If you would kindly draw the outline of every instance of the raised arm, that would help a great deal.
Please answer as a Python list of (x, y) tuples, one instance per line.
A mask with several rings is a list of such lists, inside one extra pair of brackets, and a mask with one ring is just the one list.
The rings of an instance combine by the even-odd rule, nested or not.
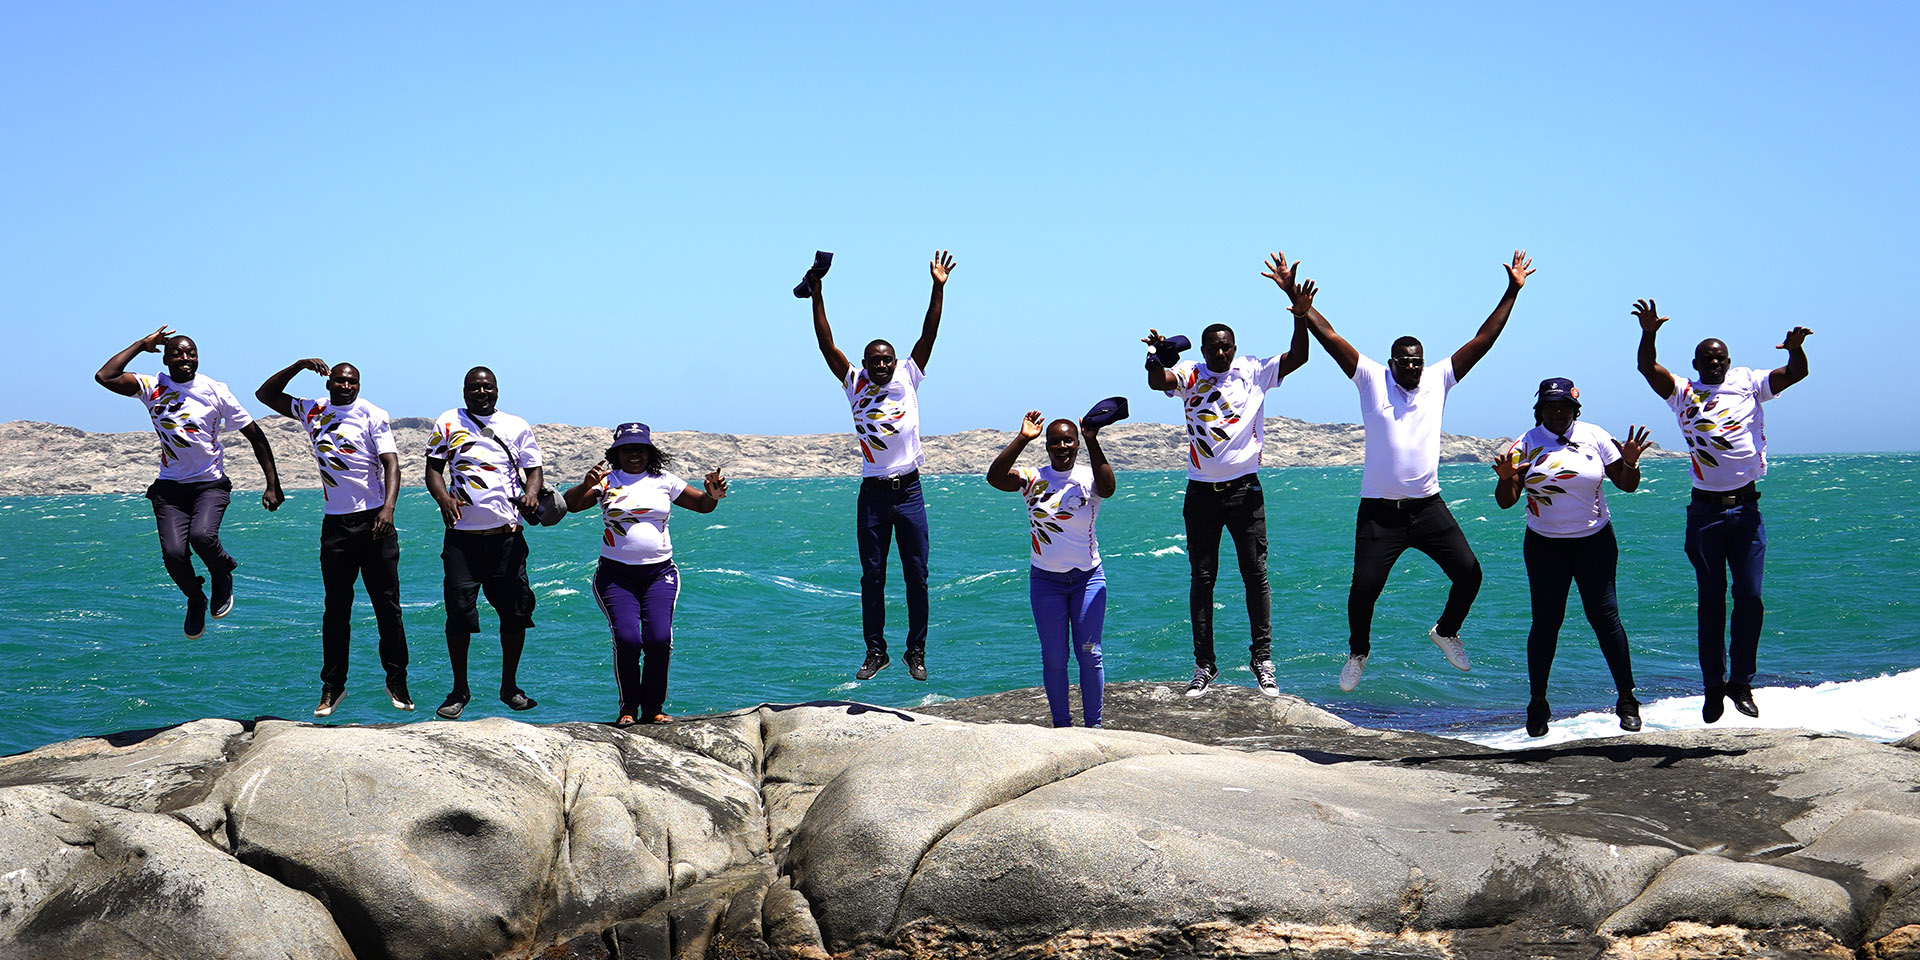
[(956, 263), (946, 250), (937, 251), (929, 264), (932, 286), (929, 305), (923, 323), (921, 335), (912, 348), (910, 356), (916, 365), (924, 372), (930, 360), (942, 316), (944, 286)]
[(705, 474), (702, 492), (696, 493), (690, 484), (674, 500), (676, 505), (702, 513), (712, 513), (719, 501), (727, 496), (728, 481), (717, 468)]
[(844, 384), (851, 365), (844, 353), (837, 348), (827, 319), (823, 295), (823, 278), (813, 280), (811, 296), (813, 323), (818, 346), (837, 382)]
[(563, 493), (563, 500), (569, 512), (577, 512), (587, 509), (597, 502), (600, 496), (598, 486), (608, 476), (610, 469), (607, 461), (603, 458), (591, 467), (581, 482)]
[(1278, 373), (1282, 378), (1304, 365), (1308, 358), (1309, 343), (1308, 330), (1313, 309), (1312, 302), (1318, 288), (1311, 279), (1300, 281), (1298, 298), (1291, 309), (1294, 323), (1293, 331), (1288, 350), (1281, 358), (1278, 367)]
[(1170, 371), (1166, 369), (1158, 355), (1157, 348), (1164, 338), (1154, 329), (1150, 328), (1149, 335), (1141, 340), (1149, 347), (1146, 363), (1147, 381), (1149, 388), (1160, 391), (1171, 391), (1176, 389), (1178, 385), (1177, 377)]
[(264, 431), (256, 420), (239, 431), (249, 442), (262, 471), (266, 487), (261, 499), (262, 505), (270, 512), (278, 509), (285, 500), (278, 477), (273, 453)]
[[(1339, 366), (1344, 376), (1351, 379), (1357, 369), (1360, 353), (1334, 330), (1326, 319), (1312, 304), (1318, 287), (1298, 276), (1300, 261), (1294, 261), (1290, 266), (1282, 251), (1271, 254), (1262, 275), (1274, 281), (1292, 302), (1297, 322), (1304, 320), (1307, 329)], [(1306, 295), (1305, 304), (1301, 302), (1303, 291)], [(1301, 357), (1304, 364), (1305, 352), (1301, 349)], [(1296, 326), (1296, 338), (1300, 332)]]
[(1509, 281), (1501, 299), (1473, 337), (1459, 348), (1451, 357), (1455, 381), (1461, 380), (1487, 354), (1508, 322), (1518, 294), (1534, 270), (1524, 250), (1516, 250), (1510, 264), (1503, 265)]
[(1770, 388), (1776, 395), (1808, 376), (1808, 362), (1803, 347), (1804, 339), (1813, 333), (1809, 328), (1797, 326), (1790, 330), (1782, 342), (1775, 347), (1788, 351), (1789, 359), (1787, 364), (1772, 371), (1769, 376)]
[(176, 335), (172, 329), (164, 325), (158, 330), (141, 338), (109, 359), (95, 374), (95, 381), (106, 389), (123, 396), (134, 396), (138, 391), (138, 381), (136, 376), (126, 372), (126, 367), (139, 353), (158, 353), (162, 351), (164, 343)]
[(1671, 397), (1674, 391), (1674, 375), (1657, 361), (1656, 346), (1657, 329), (1669, 320), (1659, 315), (1653, 299), (1636, 300), (1632, 312), (1642, 329), (1637, 354), (1638, 369), (1655, 393), (1664, 400)]
[(268, 378), (255, 393), (256, 398), (263, 404), (283, 416), (295, 417), (291, 397), (285, 392), (291, 381), (300, 371), (309, 370), (329, 377), (331, 368), (323, 359), (309, 358), (292, 363)]
[(1625, 442), (1614, 441), (1621, 457), (1605, 467), (1608, 478), (1623, 492), (1631, 492), (1637, 489), (1641, 478), (1639, 462), (1642, 455), (1651, 445), (1648, 428), (1631, 424)]
[(1497, 504), (1503, 509), (1511, 508), (1522, 496), (1524, 471), (1514, 458), (1514, 451), (1510, 449), (1496, 454), (1491, 463), (1492, 468), (1496, 475), (1496, 483), (1494, 493)]
[(998, 455), (987, 470), (986, 478), (990, 485), (999, 490), (1018, 493), (1022, 488), (1021, 482), (1012, 472), (1014, 465), (1027, 445), (1042, 434), (1044, 422), (1040, 410), (1029, 410), (1022, 420), (1014, 437)]
[(1112, 497), (1117, 489), (1117, 482), (1114, 471), (1097, 440), (1097, 427), (1090, 427), (1083, 420), (1080, 425), (1080, 432), (1086, 447), (1094, 479), (1095, 493), (1103, 499)]

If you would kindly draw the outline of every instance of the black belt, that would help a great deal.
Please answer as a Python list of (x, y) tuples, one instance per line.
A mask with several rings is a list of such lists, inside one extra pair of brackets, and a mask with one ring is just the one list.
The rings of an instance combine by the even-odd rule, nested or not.
[(475, 530), (449, 528), (450, 532), (473, 536), (494, 536), (518, 532), (521, 528), (517, 525), (507, 524), (495, 527)]
[(1696, 487), (1692, 491), (1692, 502), (1697, 503), (1706, 503), (1726, 507), (1756, 504), (1761, 495), (1754, 483), (1750, 482), (1740, 488), (1726, 491), (1708, 491)]
[(1214, 492), (1224, 492), (1239, 486), (1247, 485), (1257, 480), (1257, 472), (1243, 475), (1227, 481), (1218, 482), (1190, 479), (1190, 484), (1194, 484)]
[(891, 477), (865, 477), (862, 482), (884, 485), (893, 490), (898, 490), (918, 482), (921, 477), (917, 469), (908, 473)]
[(1426, 497), (1398, 499), (1388, 498), (1362, 498), (1363, 503), (1369, 503), (1404, 511), (1420, 509), (1441, 502), (1442, 498), (1440, 494), (1434, 494)]

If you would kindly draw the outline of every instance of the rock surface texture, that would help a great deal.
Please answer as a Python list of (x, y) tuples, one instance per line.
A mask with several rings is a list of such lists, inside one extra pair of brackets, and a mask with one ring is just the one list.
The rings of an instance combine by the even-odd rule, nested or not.
[[(154, 481), (157, 441), (150, 431), (106, 434), (32, 421), (0, 422), (0, 496), (143, 492)], [(658, 433), (658, 443), (681, 460), (680, 472), (692, 477), (718, 466), (739, 477), (858, 476), (861, 458), (853, 433), (787, 436), (749, 436), (683, 431)], [(1358, 466), (1364, 457), (1364, 430), (1356, 424), (1322, 424), (1272, 417), (1265, 422), (1265, 466)], [(1118, 470), (1173, 470), (1186, 468), (1186, 437), (1181, 426), (1123, 422), (1101, 432), (1102, 447)], [(609, 428), (543, 424), (534, 427), (548, 463), (547, 480), (563, 487), (577, 481), (602, 456), (611, 436)], [(1011, 432), (982, 429), (924, 438), (925, 473), (980, 474), (1011, 438)], [(304, 433), (288, 417), (270, 416), (260, 421), (270, 438), (284, 489), (317, 489), (321, 482)], [(403, 485), (422, 484), (430, 419), (396, 418), (393, 423)], [(1445, 434), (1441, 454), (1444, 462), (1486, 462), (1510, 441)], [(227, 467), (238, 489), (261, 489), (261, 472), (243, 440), (228, 444)], [(1034, 445), (1021, 462), (1036, 466), (1044, 461), (1044, 451)], [(140, 414), (130, 403), (129, 417)], [(1656, 449), (1650, 456), (1672, 455)]]
[(1678, 731), (1504, 753), (1440, 737), (1356, 728), (1300, 700), (1226, 686), (1190, 701), (1169, 685), (1125, 684), (1108, 688), (1106, 730), (1045, 730), (1045, 698), (1032, 689), (905, 711), (848, 703), (776, 705), (627, 731), (588, 722), (533, 726), (504, 719), (369, 727), (207, 719), (163, 730), (73, 740), (0, 760), (0, 957), (554, 958), (1391, 956), (1396, 957), (1920, 957), (1920, 750), (1797, 731)]

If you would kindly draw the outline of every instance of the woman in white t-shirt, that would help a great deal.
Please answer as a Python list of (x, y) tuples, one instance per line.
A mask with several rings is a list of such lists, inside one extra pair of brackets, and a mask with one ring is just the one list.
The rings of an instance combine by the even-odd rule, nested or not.
[(1553, 377), (1540, 383), (1534, 409), (1536, 425), (1493, 461), (1496, 500), (1503, 510), (1526, 498), (1525, 561), (1531, 593), (1532, 623), (1527, 642), (1530, 700), (1527, 710), (1527, 733), (1534, 738), (1547, 734), (1550, 711), (1545, 694), (1570, 585), (1577, 583), (1583, 606), (1613, 676), (1617, 692), (1616, 714), (1623, 731), (1641, 730), (1626, 634), (1620, 618), (1615, 589), (1618, 549), (1602, 487), (1603, 479), (1630, 493), (1640, 484), (1639, 458), (1649, 445), (1647, 428), (1633, 425), (1624, 444), (1596, 425), (1578, 421), (1580, 394), (1570, 379)]
[[(1037, 469), (1014, 466), (1024, 448), (1042, 433), (1043, 415), (1036, 410), (1027, 412), (1015, 437), (996, 458), (985, 475), (992, 487), (1022, 494), (1026, 502), (1030, 550), (1030, 600), (1042, 651), (1044, 685), (1054, 727), (1072, 726), (1067, 679), (1067, 657), (1070, 647), (1079, 664), (1083, 721), (1087, 727), (1100, 727), (1104, 674), (1100, 643), (1106, 604), (1106, 582), (1098, 551), (1095, 522), (1101, 502), (1115, 493), (1116, 477), (1096, 439), (1097, 427), (1060, 418), (1045, 426), (1047, 464)], [(1077, 456), (1083, 436), (1091, 463), (1077, 466)]]
[(672, 458), (651, 444), (649, 427), (638, 422), (618, 425), (604, 459), (589, 470), (584, 480), (564, 494), (568, 510), (573, 513), (600, 503), (604, 526), (601, 553), (593, 584), (594, 594), (612, 630), (614, 663), (620, 703), (617, 725), (670, 722), (673, 718), (663, 712), (672, 644), (672, 619), (680, 585), (667, 526), (674, 505), (709, 514), (727, 494), (727, 481), (717, 469), (706, 474), (702, 491), (697, 492), (683, 480), (665, 470)]

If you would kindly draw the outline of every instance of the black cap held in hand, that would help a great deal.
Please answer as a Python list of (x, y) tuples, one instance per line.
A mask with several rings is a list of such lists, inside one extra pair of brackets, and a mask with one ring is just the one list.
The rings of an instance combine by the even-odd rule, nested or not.
[(1170, 368), (1178, 362), (1180, 354), (1191, 348), (1191, 341), (1186, 336), (1175, 335), (1163, 339), (1156, 345), (1155, 352), (1162, 365)]
[(1081, 422), (1086, 427), (1097, 429), (1127, 419), (1129, 415), (1128, 402), (1123, 395), (1104, 399), (1096, 403), (1083, 418)]
[(814, 291), (815, 283), (827, 274), (832, 261), (833, 253), (825, 251), (816, 251), (814, 263), (808, 270), (801, 281), (793, 290), (793, 295), (797, 298), (804, 299), (810, 297)]

